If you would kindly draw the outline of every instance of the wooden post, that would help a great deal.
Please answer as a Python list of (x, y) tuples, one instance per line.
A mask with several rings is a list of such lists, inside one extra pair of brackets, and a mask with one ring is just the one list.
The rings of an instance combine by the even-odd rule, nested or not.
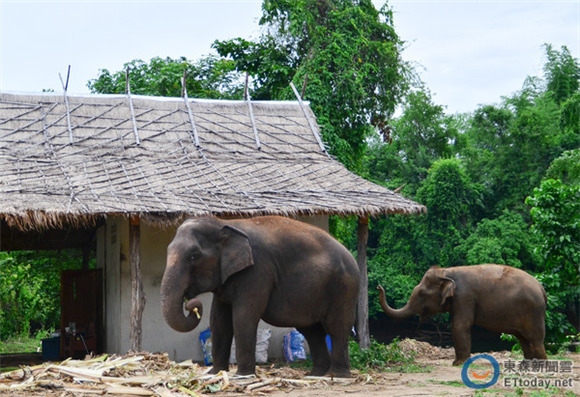
[(367, 349), (370, 345), (370, 337), (368, 319), (368, 285), (367, 262), (367, 246), (369, 229), (368, 228), (368, 217), (364, 216), (363, 218), (362, 216), (358, 218), (357, 262), (360, 270), (360, 283), (358, 304), (357, 319), (356, 326), (359, 342), (359, 346), (363, 349)]
[(83, 254), (82, 265), (82, 269), (85, 270), (89, 269), (90, 255), (90, 247), (87, 245), (86, 244), (83, 248)]
[(129, 233), (130, 259), (131, 291), (131, 309), (130, 332), (130, 350), (137, 351), (141, 351), (142, 333), (142, 315), (146, 301), (146, 297), (143, 288), (143, 284), (141, 276), (140, 259), (140, 221), (139, 216), (135, 215), (130, 217)]

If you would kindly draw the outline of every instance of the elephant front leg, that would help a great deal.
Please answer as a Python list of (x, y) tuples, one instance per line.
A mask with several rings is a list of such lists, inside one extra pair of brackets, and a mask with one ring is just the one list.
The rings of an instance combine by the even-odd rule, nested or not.
[(231, 306), (218, 302), (214, 296), (210, 320), (210, 324), (212, 343), (212, 353), (213, 367), (209, 373), (212, 374), (216, 374), (222, 370), (227, 371), (229, 368), (229, 361), (233, 336), (233, 327)]
[(257, 329), (260, 318), (255, 315), (250, 313), (246, 310), (234, 310), (234, 317), (233, 324), (236, 347), (236, 359), (238, 368), (237, 375), (251, 375), (255, 374), (256, 359), (255, 355), (256, 349)]
[(452, 326), (452, 334), (456, 358), (453, 362), (453, 365), (461, 365), (466, 362), (469, 358), (471, 354), (471, 333), (472, 323), (464, 320), (460, 320), (454, 319)]

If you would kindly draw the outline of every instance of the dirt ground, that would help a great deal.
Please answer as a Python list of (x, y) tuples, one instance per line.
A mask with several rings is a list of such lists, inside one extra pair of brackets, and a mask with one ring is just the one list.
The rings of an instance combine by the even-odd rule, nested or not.
[[(235, 367), (229, 372), (212, 376), (206, 375), (207, 368), (192, 364), (170, 362), (166, 355), (142, 353), (113, 358), (63, 362), (20, 370), (12, 375), (0, 375), (0, 395), (17, 397), (30, 396), (63, 397), (74, 396), (117, 395), (199, 396), (212, 395), (223, 397), (252, 395), (302, 397), (333, 397), (340, 395), (356, 397), (371, 396), (521, 396), (580, 396), (580, 353), (549, 358), (548, 367), (538, 366), (518, 371), (523, 359), (509, 352), (496, 352), (488, 353), (499, 363), (500, 375), (496, 384), (481, 391), (467, 387), (462, 380), (462, 367), (451, 366), (454, 355), (453, 349), (444, 349), (410, 339), (406, 339), (400, 342), (405, 352), (415, 352), (415, 372), (403, 373), (394, 371), (364, 373), (353, 370), (353, 379), (313, 378), (306, 376), (306, 370), (292, 369), (286, 365), (265, 365), (258, 368), (258, 378), (242, 379), (235, 378)], [(484, 383), (490, 381), (496, 371), (489, 362), (479, 358), (466, 371), (469, 380), (474, 380), (477, 375)], [(551, 387), (545, 387), (549, 380)], [(559, 387), (552, 386), (559, 381)]]
[[(342, 395), (355, 397), (414, 396), (474, 396), (479, 395), (477, 390), (465, 386), (461, 379), (461, 367), (452, 367), (450, 358), (439, 358), (431, 359), (419, 358), (418, 363), (425, 367), (426, 372), (416, 373), (391, 373), (373, 374), (370, 380), (362, 373), (353, 384), (330, 384), (319, 387), (304, 388), (289, 390), (283, 390), (268, 394), (274, 396), (305, 397), (331, 397)], [(510, 384), (507, 386), (502, 382), (505, 377), (501, 375), (498, 382), (493, 386), (485, 389), (484, 396), (580, 396), (580, 354), (574, 354), (565, 357), (565, 359), (574, 361), (573, 375), (567, 376), (558, 376), (554, 379), (573, 379), (570, 387), (551, 388), (535, 387), (515, 387)], [(505, 356), (501, 354), (493, 353), (492, 355), (501, 363)], [(530, 379), (529, 375), (521, 379)]]

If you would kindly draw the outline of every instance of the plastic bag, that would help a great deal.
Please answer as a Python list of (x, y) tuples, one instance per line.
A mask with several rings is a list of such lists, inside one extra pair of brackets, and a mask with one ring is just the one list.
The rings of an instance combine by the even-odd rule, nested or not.
[(304, 346), (304, 336), (296, 330), (292, 330), (291, 332), (285, 335), (283, 339), (283, 343), (284, 355), (287, 362), (293, 362), (296, 360), (306, 360), (306, 354)]
[(199, 340), (200, 338), (205, 365), (208, 366), (213, 364), (212, 357), (212, 349), (211, 332), (209, 328), (200, 333)]

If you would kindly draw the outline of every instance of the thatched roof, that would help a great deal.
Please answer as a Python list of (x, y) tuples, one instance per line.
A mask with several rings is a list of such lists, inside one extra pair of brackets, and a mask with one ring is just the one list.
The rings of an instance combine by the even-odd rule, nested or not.
[(292, 102), (233, 101), (110, 95), (67, 97), (53, 94), (23, 95), (0, 93), (0, 218), (19, 228), (57, 226), (66, 223), (83, 224), (111, 214), (138, 214), (149, 219), (167, 222), (200, 215), (245, 216), (264, 214), (298, 215), (317, 214), (354, 214), (419, 213), (425, 210), (423, 206), (357, 176), (333, 159), (323, 150), (314, 116), (307, 104)]

